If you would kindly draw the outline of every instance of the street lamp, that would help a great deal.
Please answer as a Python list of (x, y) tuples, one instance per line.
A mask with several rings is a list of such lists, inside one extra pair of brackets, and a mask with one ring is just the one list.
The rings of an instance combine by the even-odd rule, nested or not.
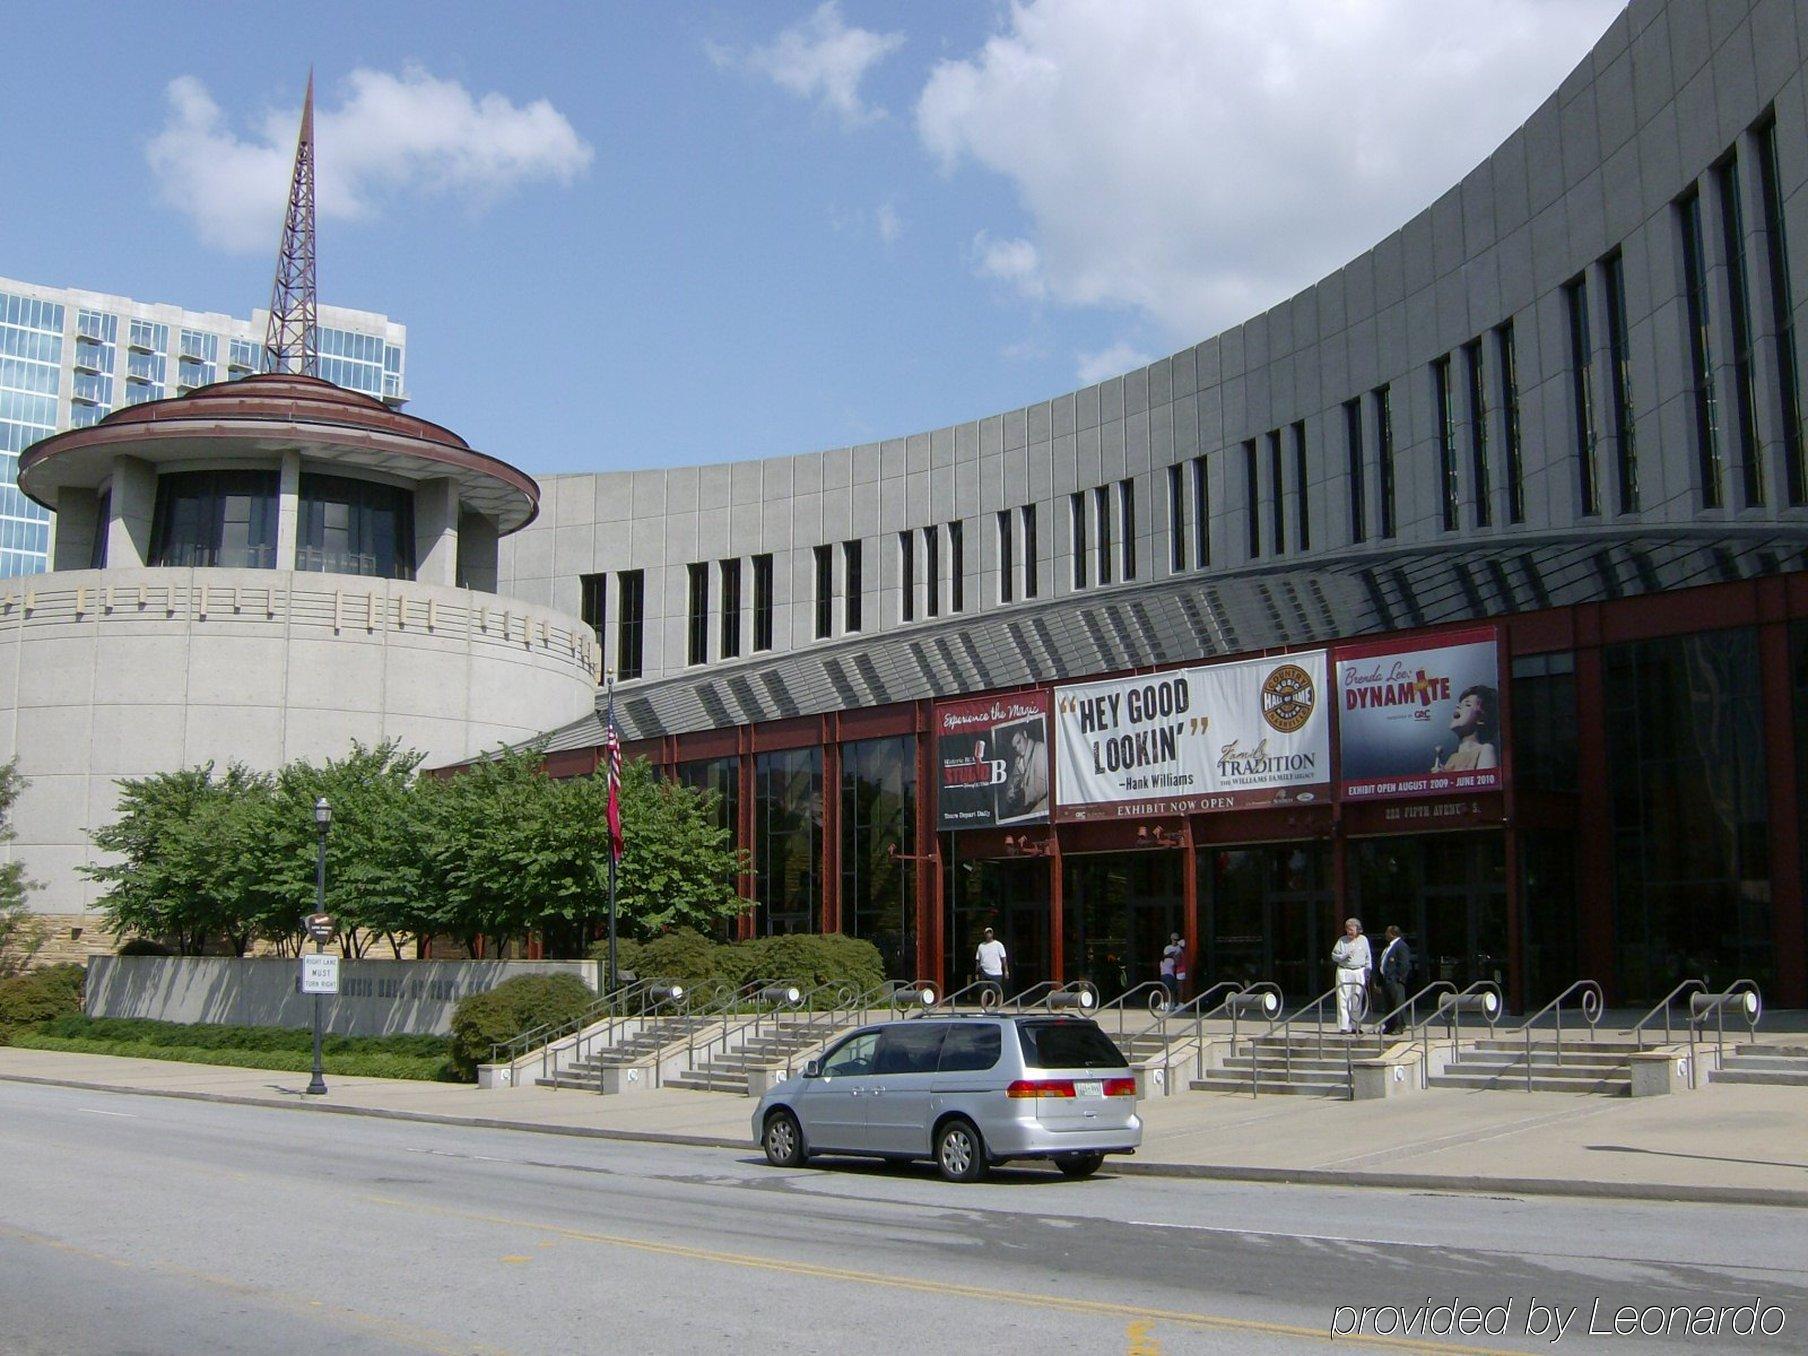
[[(323, 796), (315, 802), (314, 815), (317, 833), (316, 894), (316, 917), (325, 919), (326, 849), (332, 814), (328, 800)], [(317, 992), (314, 996), (313, 1052), (311, 1080), (306, 1090), (308, 1094), (320, 1095), (327, 1093), (322, 1064), (322, 1038), (323, 1018), (322, 995)], [(317, 954), (324, 952), (325, 927), (313, 930)]]

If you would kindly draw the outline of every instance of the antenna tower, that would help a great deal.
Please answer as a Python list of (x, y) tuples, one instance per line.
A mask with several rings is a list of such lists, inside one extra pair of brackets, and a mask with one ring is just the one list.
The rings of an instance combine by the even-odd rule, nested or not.
[(265, 349), (267, 371), (318, 376), (316, 265), (315, 261), (315, 187), (313, 129), (313, 73), (310, 69), (271, 301)]

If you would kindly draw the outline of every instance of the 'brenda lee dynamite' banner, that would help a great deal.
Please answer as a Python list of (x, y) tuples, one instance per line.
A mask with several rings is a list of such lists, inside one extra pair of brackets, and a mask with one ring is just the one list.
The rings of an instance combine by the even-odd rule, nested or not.
[(1319, 651), (1056, 688), (1057, 816), (1064, 820), (1131, 817), (1307, 802), (1324, 798), (1329, 782), (1326, 652)]
[(1046, 821), (1049, 816), (1049, 778), (1047, 732), (1048, 693), (1031, 693), (936, 705), (934, 712), (936, 739), (938, 830), (964, 829)]
[(1504, 784), (1500, 764), (1506, 733), (1500, 694), (1497, 636), (1492, 629), (1451, 634), (1434, 645), (1378, 642), (1336, 648), (1342, 795), (1353, 799), (1493, 790)]

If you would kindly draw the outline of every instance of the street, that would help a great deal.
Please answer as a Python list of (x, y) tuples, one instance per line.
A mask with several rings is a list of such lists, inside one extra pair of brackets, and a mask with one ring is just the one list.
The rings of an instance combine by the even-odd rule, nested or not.
[[(1038, 1166), (1004, 1170), (976, 1188), (945, 1185), (927, 1168), (844, 1164), (780, 1172), (747, 1151), (624, 1143), (3, 1084), (0, 1108), (0, 1350), (29, 1353), (763, 1351), (813, 1352), (1290, 1351), (1325, 1345), (1335, 1324), (1362, 1331), (1335, 1344), (1424, 1351), (1546, 1349), (1566, 1313), (1561, 1346), (1641, 1351), (1665, 1345), (1637, 1332), (1638, 1313), (1659, 1305), (1678, 1348), (1800, 1350), (1808, 1327), (1808, 1214), (1786, 1209), (1251, 1185), (1112, 1176), (1073, 1184)], [(1721, 1306), (1716, 1335), (1688, 1337), (1677, 1307)], [(1753, 1306), (1773, 1335), (1738, 1336), (1736, 1306)], [(1591, 1338), (1625, 1306), (1635, 1311), (1632, 1335)], [(1480, 1324), (1449, 1327), (1471, 1305)]]

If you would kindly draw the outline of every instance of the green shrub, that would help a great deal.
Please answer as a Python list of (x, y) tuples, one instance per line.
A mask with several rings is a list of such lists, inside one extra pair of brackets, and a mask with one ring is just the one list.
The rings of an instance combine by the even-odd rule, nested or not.
[(28, 972), (0, 982), (0, 1043), (7, 1043), (15, 1033), (55, 1018), (79, 1013), (85, 972), (81, 965), (67, 963)]
[(718, 976), (717, 956), (720, 946), (692, 929), (680, 928), (638, 945), (634, 971), (640, 979), (655, 979), (675, 981), (689, 988), (699, 987)]
[[(257, 1049), (190, 1046), (160, 1042), (110, 1039), (52, 1034), (52, 1026), (18, 1032), (13, 1043), (28, 1048), (302, 1073), (311, 1069), (311, 1049)], [(329, 1075), (436, 1081), (462, 1081), (450, 1060), (443, 1055), (433, 1058), (373, 1050), (333, 1051), (329, 1045), (323, 1048), (323, 1069)]]
[[(618, 936), (617, 947), (617, 969), (626, 974), (641, 975), (640, 958), (643, 944), (637, 940)], [(599, 963), (599, 977), (606, 982), (603, 968), (607, 966), (608, 942), (606, 938), (592, 944), (586, 955)]]
[(486, 992), (469, 996), (458, 1003), (452, 1021), (452, 1058), (462, 1078), (474, 1080), (477, 1065), (491, 1060), (493, 1046), (507, 1043), (526, 1032), (542, 1026), (576, 1021), (596, 1003), (596, 996), (581, 980), (570, 974), (531, 974), (514, 977)]
[(838, 934), (789, 934), (745, 941), (722, 949), (718, 967), (724, 978), (738, 985), (754, 981), (795, 983), (807, 990), (826, 983), (846, 984), (862, 991), (878, 986), (885, 978), (881, 956), (872, 943)]
[[(65, 1016), (43, 1023), (37, 1033), (45, 1037), (192, 1050), (311, 1052), (312, 1029), (211, 1024), (185, 1024), (144, 1019)], [(452, 1054), (449, 1036), (409, 1034), (379, 1036), (325, 1035), (322, 1052), (333, 1054), (385, 1056), (444, 1061)]]
[(155, 939), (143, 937), (132, 937), (117, 948), (116, 954), (122, 956), (170, 956), (176, 953), (168, 945)]

